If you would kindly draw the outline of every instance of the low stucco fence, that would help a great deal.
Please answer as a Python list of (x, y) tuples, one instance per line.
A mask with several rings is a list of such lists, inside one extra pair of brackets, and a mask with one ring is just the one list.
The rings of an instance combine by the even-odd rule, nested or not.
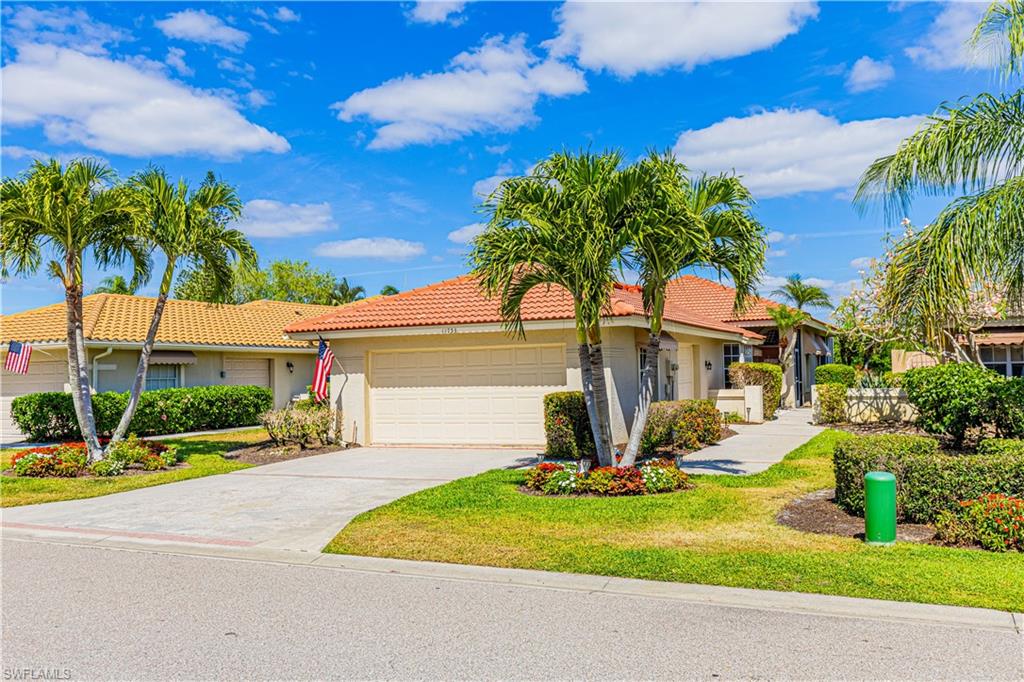
[(716, 409), (723, 413), (730, 412), (737, 414), (746, 422), (755, 423), (762, 423), (764, 419), (763, 398), (763, 386), (753, 385), (742, 388), (709, 390), (709, 398), (715, 402)]
[[(916, 420), (917, 412), (901, 388), (848, 388), (846, 395), (846, 420), (851, 423), (902, 422), (911, 422)], [(820, 423), (818, 392), (818, 386), (812, 386), (812, 401), (814, 423)]]

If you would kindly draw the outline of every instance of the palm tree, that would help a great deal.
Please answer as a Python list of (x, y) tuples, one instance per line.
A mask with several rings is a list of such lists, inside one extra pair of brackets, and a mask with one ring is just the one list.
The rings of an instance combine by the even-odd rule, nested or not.
[(833, 304), (829, 296), (822, 287), (806, 283), (798, 273), (788, 276), (784, 285), (774, 290), (772, 294), (780, 297), (801, 311), (806, 307), (832, 308)]
[(562, 286), (572, 298), (584, 395), (600, 465), (614, 465), (607, 386), (605, 379), (600, 320), (608, 306), (615, 281), (614, 266), (628, 238), (629, 206), (639, 187), (640, 173), (634, 168), (621, 169), (621, 154), (614, 152), (600, 154), (560, 152), (537, 165), (528, 176), (505, 179), (487, 199), (483, 208), (490, 216), (488, 228), (474, 240), (470, 261), (486, 295), (499, 298), (501, 313), (508, 331), (523, 337), (522, 301), (536, 287)]
[(241, 216), (241, 203), (234, 188), (209, 173), (202, 184), (193, 191), (183, 179), (173, 185), (161, 169), (149, 169), (134, 179), (132, 186), (144, 211), (139, 221), (138, 234), (153, 250), (160, 250), (166, 261), (151, 320), (143, 346), (126, 408), (111, 438), (111, 445), (123, 437), (134, 415), (145, 381), (150, 357), (177, 266), (181, 264), (208, 274), (215, 293), (228, 292), (234, 283), (235, 274), (234, 263), (238, 262), (242, 271), (256, 267), (257, 257), (252, 245), (241, 231), (228, 227), (229, 222)]
[[(792, 362), (796, 344), (789, 344), (789, 335), (798, 329), (810, 316), (804, 311), (783, 305), (768, 308), (768, 313), (778, 330), (779, 344), (781, 351), (779, 362), (784, 378)], [(783, 404), (787, 403), (791, 386), (787, 383), (781, 398)]]
[(353, 286), (348, 283), (347, 278), (343, 278), (335, 284), (331, 297), (331, 303), (335, 305), (344, 305), (365, 298), (365, 288), (361, 286)]
[(132, 286), (120, 275), (114, 275), (103, 279), (98, 287), (94, 288), (92, 292), (94, 294), (102, 293), (132, 295), (136, 292), (136, 288)]
[(391, 285), (385, 285), (380, 291), (380, 295), (385, 296), (389, 296), (394, 295), (399, 293), (399, 290), (395, 287)]
[[(1024, 169), (1024, 88), (1008, 94), (984, 94), (952, 104), (944, 104), (891, 155), (878, 159), (864, 172), (855, 200), (861, 208), (880, 198), (890, 219), (906, 212), (915, 193), (937, 196), (956, 191), (964, 194), (945, 207), (929, 225), (899, 242), (889, 259), (886, 282), (886, 305), (924, 315), (927, 337), (941, 340), (949, 319), (969, 308), (986, 285), (997, 284), (1009, 308), (1024, 303)], [(1002, 56), (1002, 75), (1007, 82), (1024, 72), (1024, 1), (1007, 0), (991, 4), (971, 39), (975, 48), (998, 42)]]
[(48, 274), (62, 283), (65, 293), (67, 323), (66, 327), (69, 380), (75, 412), (91, 460), (101, 456), (92, 407), (91, 390), (83, 332), (83, 264), (88, 250), (101, 267), (119, 266), (130, 259), (133, 270), (131, 286), (137, 286), (148, 276), (149, 262), (148, 253), (133, 233), (133, 219), (137, 212), (137, 205), (131, 192), (117, 182), (113, 171), (103, 163), (90, 159), (73, 160), (65, 166), (53, 159), (46, 162), (38, 161), (20, 177), (4, 179), (0, 191), (0, 268), (3, 274), (30, 275), (37, 272), (47, 257), (45, 267)]
[(632, 237), (626, 261), (638, 273), (645, 307), (649, 320), (649, 332), (645, 365), (642, 371), (640, 396), (622, 465), (629, 465), (635, 461), (653, 397), (667, 286), (684, 269), (695, 266), (713, 267), (730, 275), (736, 289), (735, 306), (739, 310), (752, 294), (762, 271), (767, 247), (763, 227), (751, 216), (752, 196), (736, 177), (726, 175), (687, 177), (686, 168), (670, 154), (652, 154), (639, 164), (645, 184), (635, 205), (636, 211), (632, 224)]

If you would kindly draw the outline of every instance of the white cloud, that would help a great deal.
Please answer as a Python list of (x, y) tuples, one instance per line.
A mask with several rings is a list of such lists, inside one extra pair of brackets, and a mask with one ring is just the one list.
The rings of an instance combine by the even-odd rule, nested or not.
[(866, 256), (855, 258), (850, 261), (850, 267), (858, 270), (865, 269), (869, 267), (875, 262), (875, 258)]
[(240, 230), (253, 237), (287, 237), (337, 229), (337, 225), (333, 218), (330, 203), (298, 204), (294, 203), (288, 204), (279, 201), (264, 199), (253, 199), (244, 204), (243, 217), (238, 226)]
[(387, 237), (374, 237), (325, 242), (315, 248), (316, 255), (324, 257), (345, 258), (377, 258), (387, 260), (407, 260), (425, 253), (425, 248), (422, 243)]
[(466, 244), (470, 242), (487, 228), (487, 224), (478, 222), (466, 225), (451, 232), (447, 236), (449, 240), (457, 244)]
[(837, 283), (833, 280), (814, 277), (808, 277), (801, 280), (806, 284), (812, 286), (816, 286), (827, 289), (832, 287)]
[(498, 155), (502, 155), (509, 151), (511, 144), (505, 144), (499, 145), (487, 145), (483, 148), (489, 153)]
[(395, 149), (414, 144), (425, 144), (455, 140), (474, 133), (493, 131), (510, 131), (537, 120), (533, 110), (540, 96), (560, 97), (585, 91), (586, 86), (582, 73), (561, 62), (540, 58), (525, 46), (525, 37), (520, 35), (506, 41), (501, 35), (487, 39), (479, 47), (455, 56), (445, 72), (403, 76), (357, 93), (332, 105), (339, 119), (348, 122), (363, 118), (378, 125), (375, 136), (368, 146), (372, 149)]
[(580, 65), (593, 70), (605, 69), (627, 79), (641, 72), (654, 72), (675, 67), (691, 70), (698, 65), (748, 54), (771, 47), (798, 31), (807, 20), (817, 16), (818, 10), (816, 3), (780, 3), (774, 2), (734, 3), (688, 2), (633, 3), (624, 2), (566, 2), (554, 13), (559, 26), (558, 35), (547, 43), (554, 56), (575, 55)]
[(770, 244), (774, 244), (782, 242), (786, 237), (785, 233), (778, 231), (772, 231), (766, 234), (766, 241)]
[(26, 159), (41, 160), (47, 160), (51, 155), (45, 152), (38, 150), (15, 145), (4, 145), (0, 147), (0, 152), (4, 156), (16, 160)]
[(911, 134), (924, 117), (918, 116), (868, 119), (842, 123), (837, 119), (814, 110), (782, 110), (759, 112), (745, 117), (730, 117), (703, 129), (685, 131), (679, 137), (674, 148), (675, 154), (690, 167), (715, 172), (734, 170), (741, 175), (746, 186), (759, 197), (783, 196), (805, 191), (815, 191), (849, 187), (856, 183), (866, 167), (877, 158), (894, 151), (902, 139)]
[(945, 4), (927, 31), (914, 46), (905, 48), (904, 53), (915, 62), (928, 69), (937, 70), (960, 68), (986, 68), (991, 65), (990, 60), (991, 56), (973, 54), (967, 43), (975, 27), (987, 7), (986, 3), (960, 2), (950, 2)]
[(779, 258), (784, 257), (788, 255), (788, 251), (785, 249), (772, 248), (767, 250), (766, 255), (767, 258)]
[(270, 95), (266, 92), (258, 89), (254, 89), (245, 94), (245, 98), (250, 108), (258, 109), (270, 103)]
[(403, 192), (390, 192), (387, 196), (389, 201), (394, 205), (400, 208), (416, 213), (424, 213), (428, 211), (429, 207), (423, 200)]
[(282, 6), (277, 8), (274, 14), (274, 18), (279, 21), (285, 23), (296, 22), (302, 19), (300, 15), (289, 8), (284, 6)]
[(427, 0), (418, 2), (404, 13), (407, 19), (414, 22), (435, 24), (447, 22), (456, 25), (460, 24), (466, 19), (461, 13), (466, 3), (460, 1)]
[(242, 75), (250, 78), (255, 75), (255, 67), (248, 63), (240, 60), (229, 57), (224, 57), (218, 61), (217, 66), (219, 69)]
[(472, 192), (475, 199), (484, 198), (488, 197), (498, 186), (503, 181), (512, 176), (506, 175), (495, 175), (476, 181), (473, 185)]
[(167, 37), (207, 44), (213, 44), (232, 51), (241, 51), (251, 35), (225, 23), (222, 19), (203, 10), (190, 9), (169, 14), (165, 19), (156, 21), (155, 24)]
[(769, 290), (781, 287), (787, 283), (787, 278), (785, 277), (770, 275), (764, 275), (761, 279), (761, 291)]
[(861, 56), (854, 64), (847, 78), (846, 83), (847, 90), (852, 93), (860, 93), (881, 87), (895, 77), (895, 68), (888, 62), (882, 62), (874, 60), (867, 56)]
[(107, 44), (115, 44), (133, 39), (129, 33), (121, 29), (92, 19), (84, 10), (67, 8), (39, 9), (31, 5), (18, 6), (9, 14), (4, 14), (4, 41), (13, 46), (35, 43), (44, 43), (68, 47), (87, 54), (102, 55), (107, 53)]
[(173, 69), (180, 75), (185, 76), (189, 76), (194, 75), (194, 71), (186, 63), (184, 59), (186, 53), (183, 49), (175, 47), (170, 47), (164, 62)]
[(235, 103), (221, 96), (191, 88), (167, 77), (162, 64), (139, 59), (121, 61), (48, 45), (25, 45), (18, 48), (17, 58), (2, 68), (4, 123), (11, 126), (41, 125), (47, 138), (54, 143), (76, 142), (95, 150), (138, 157), (172, 154), (196, 154), (227, 158), (258, 151), (285, 152), (290, 146), (283, 137), (249, 121), (239, 113)]

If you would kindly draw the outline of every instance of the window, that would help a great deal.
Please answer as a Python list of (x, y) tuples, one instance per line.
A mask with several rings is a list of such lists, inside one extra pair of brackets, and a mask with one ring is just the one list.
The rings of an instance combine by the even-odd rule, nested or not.
[(175, 388), (179, 386), (179, 365), (162, 365), (153, 365), (148, 368), (145, 385), (145, 390), (156, 390), (168, 388)]
[(739, 362), (741, 358), (741, 353), (740, 344), (723, 344), (723, 366), (725, 385), (726, 389), (732, 387), (729, 377), (728, 368), (734, 362)]
[(986, 367), (998, 373), (1008, 377), (1024, 377), (1024, 346), (984, 346), (979, 349), (980, 358)]

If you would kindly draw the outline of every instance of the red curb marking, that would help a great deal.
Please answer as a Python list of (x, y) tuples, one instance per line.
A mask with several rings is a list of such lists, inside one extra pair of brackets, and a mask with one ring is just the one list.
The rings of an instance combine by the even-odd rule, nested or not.
[(2, 527), (55, 531), (73, 532), (75, 533), (150, 539), (202, 544), (245, 547), (256, 546), (256, 542), (249, 541), (213, 538), (165, 533), (159, 533), (145, 532), (57, 526), (11, 522), (3, 522)]

